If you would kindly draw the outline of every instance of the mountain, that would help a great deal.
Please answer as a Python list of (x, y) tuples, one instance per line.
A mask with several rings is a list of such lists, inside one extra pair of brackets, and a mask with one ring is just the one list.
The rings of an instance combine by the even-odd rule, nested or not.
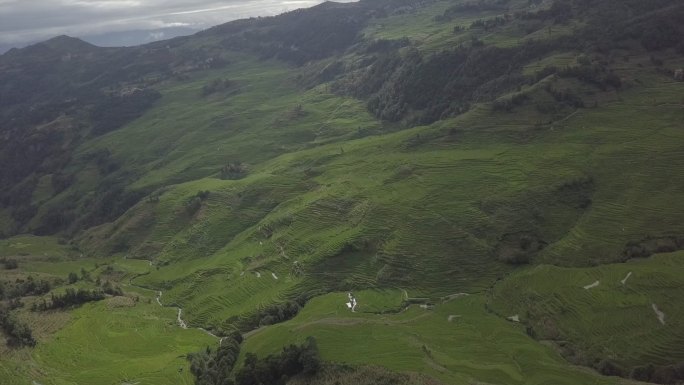
[(0, 263), (0, 322), (8, 343), (0, 346), (0, 382), (11, 384), (197, 383), (202, 384), (469, 384), (611, 384), (641, 381), (669, 384), (684, 380), (684, 325), (681, 321), (684, 268), (682, 109), (684, 5), (675, 0), (526, 1), (518, 0), (364, 0), (354, 3), (328, 3), (275, 16), (234, 21), (187, 36), (131, 47), (99, 47), (65, 35), (0, 55), (0, 232)]
[(114, 32), (92, 35), (88, 35), (82, 36), (82, 39), (93, 44), (104, 47), (111, 47), (134, 46), (161, 40), (165, 40), (181, 36), (191, 35), (197, 32), (197, 29), (186, 27), (168, 27), (159, 29), (145, 30), (138, 30)]

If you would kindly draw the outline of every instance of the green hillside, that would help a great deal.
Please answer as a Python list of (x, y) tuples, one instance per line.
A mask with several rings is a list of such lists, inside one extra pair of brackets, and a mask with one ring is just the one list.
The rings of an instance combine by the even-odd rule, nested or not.
[[(678, 301), (682, 290), (682, 252), (658, 255), (646, 260), (631, 261), (624, 264), (614, 264), (591, 268), (565, 268), (542, 265), (512, 275), (494, 288), (491, 300), (492, 308), (499, 314), (519, 315), (520, 320), (530, 326), (538, 339), (558, 341), (566, 356), (579, 364), (592, 365), (624, 375), (634, 368), (647, 363), (664, 366), (683, 360), (682, 353), (678, 348), (682, 343)], [(669, 352), (667, 357), (661, 356), (663, 351)]]
[[(330, 378), (388, 384), (604, 384), (636, 380), (670, 383), (684, 380), (684, 325), (677, 318), (682, 302), (681, 261), (684, 244), (684, 113), (682, 91), (684, 5), (674, 0), (651, 1), (365, 0), (355, 3), (328, 3), (278, 16), (231, 22), (190, 36), (133, 48), (98, 48), (65, 36), (0, 56), (0, 94), (7, 102), (0, 110), (0, 160), (8, 166), (0, 172), (0, 324), (8, 342), (0, 346), (0, 384), (169, 384), (247, 383), (247, 373), (260, 371), (286, 347), (315, 337), (323, 364), (318, 374), (284, 375), (282, 384), (332, 384)], [(360, 301), (357, 313), (345, 309), (348, 291)]]

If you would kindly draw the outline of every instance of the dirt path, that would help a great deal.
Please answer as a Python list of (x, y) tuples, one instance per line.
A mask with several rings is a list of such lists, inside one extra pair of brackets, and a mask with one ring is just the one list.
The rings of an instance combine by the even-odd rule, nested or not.
[(318, 324), (342, 326), (352, 326), (360, 324), (378, 324), (386, 326), (391, 325), (402, 325), (414, 322), (431, 315), (428, 311), (413, 318), (402, 320), (391, 320), (384, 317), (380, 319), (368, 318), (360, 318), (356, 317), (352, 318), (345, 318), (329, 317), (307, 322), (297, 325), (294, 329), (298, 330), (306, 328), (312, 325)]
[(187, 325), (183, 319), (181, 318), (182, 314), (182, 309), (180, 308), (178, 308), (177, 319), (177, 321), (179, 325), (182, 329), (187, 329)]
[(624, 286), (625, 285), (627, 280), (629, 279), (632, 274), (632, 272), (630, 271), (621, 282)]
[(454, 294), (448, 295), (444, 297), (442, 297), (442, 301), (445, 303), (455, 299), (471, 295), (468, 293), (456, 293)]
[(599, 280), (598, 280), (593, 283), (585, 286), (583, 288), (586, 290), (592, 289), (593, 288), (599, 286), (600, 282)]
[[(177, 309), (177, 324), (183, 329), (188, 329), (187, 323), (182, 319), (182, 310), (180, 307), (176, 307)], [(213, 337), (219, 340), (219, 346), (221, 346), (222, 342), (225, 337), (219, 336), (201, 327), (198, 327), (194, 329), (200, 330)], [(164, 307), (163, 303), (161, 302), (161, 298), (164, 292), (161, 291), (157, 291), (157, 295), (155, 299), (159, 306)], [(129, 279), (128, 285), (141, 289), (146, 290), (151, 290), (147, 288), (133, 284), (132, 280), (138, 276)]]
[(666, 324), (665, 319), (665, 313), (659, 310), (656, 304), (654, 303), (652, 303), (652, 308), (654, 312), (655, 312), (658, 319), (661, 324), (664, 325)]
[[(183, 329), (188, 329), (187, 323), (182, 319), (182, 309), (179, 307), (177, 307), (177, 324)], [(219, 336), (201, 327), (194, 328), (200, 330), (213, 337), (219, 340), (219, 346), (221, 346), (222, 342), (225, 337)], [(160, 306), (165, 306), (161, 302), (162, 291), (158, 291), (158, 293), (155, 299)]]

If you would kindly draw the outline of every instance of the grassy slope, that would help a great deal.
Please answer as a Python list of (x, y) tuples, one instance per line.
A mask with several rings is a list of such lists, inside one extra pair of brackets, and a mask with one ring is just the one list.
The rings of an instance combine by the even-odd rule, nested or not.
[[(192, 384), (192, 379), (184, 354), (218, 343), (216, 339), (197, 329), (181, 329), (176, 323), (176, 308), (160, 307), (155, 300), (156, 293), (128, 285), (130, 278), (149, 272), (150, 268), (148, 261), (117, 258), (82, 258), (66, 255), (74, 252), (57, 243), (56, 239), (47, 237), (17, 236), (4, 241), (0, 254), (15, 257), (19, 262), (19, 269), (0, 272), (2, 280), (25, 279), (28, 275), (50, 280), (57, 278), (65, 279), (69, 272), (89, 271), (94, 280), (99, 274), (103, 281), (109, 280), (123, 287), (127, 296), (110, 298), (100, 302), (87, 304), (72, 311), (33, 312), (29, 310), (31, 302), (40, 301), (41, 297), (28, 297), (23, 300), (26, 306), (18, 311), (18, 318), (30, 325), (38, 344), (34, 349), (8, 349), (3, 342), (0, 346), (0, 383), (12, 385), (40, 383), (45, 385), (138, 383), (143, 384)], [(93, 283), (80, 281), (75, 284), (55, 287), (52, 292), (59, 293), (68, 287), (92, 289)], [(19, 249), (23, 255), (16, 256)], [(49, 293), (42, 297), (49, 298)], [(105, 270), (110, 266), (111, 272)]]
[[(541, 339), (567, 340), (576, 345), (580, 358), (591, 362), (597, 358), (609, 358), (626, 367), (648, 363), (663, 364), (684, 360), (684, 350), (680, 349), (684, 341), (684, 329), (682, 325), (682, 308), (679, 304), (684, 293), (684, 253), (676, 252), (621, 264), (613, 264), (590, 268), (566, 268), (544, 265), (516, 272), (496, 286), (492, 292), (491, 305), (494, 310), (505, 315), (519, 314), (521, 321), (533, 326)], [(652, 307), (653, 303), (665, 314), (664, 325), (659, 321)], [(587, 289), (583, 288), (597, 281), (600, 285)]]
[[(681, 177), (665, 170), (678, 168), (680, 161), (677, 123), (683, 114), (677, 105), (676, 84), (643, 70), (657, 86), (650, 90), (636, 88), (620, 93), (620, 101), (607, 102), (599, 108), (582, 110), (551, 126), (535, 127), (523, 110), (516, 114), (492, 114), (483, 107), (455, 120), (428, 127), (323, 146), (282, 156), (254, 168), (253, 176), (238, 182), (207, 179), (181, 185), (163, 196), (157, 208), (160, 216), (182, 210), (183, 202), (200, 189), (211, 189), (214, 194), (198, 217), (189, 220), (193, 227), (152, 236), (150, 242), (163, 242), (162, 234), (174, 239), (159, 257), (177, 259), (179, 247), (185, 255), (180, 262), (161, 268), (143, 280), (149, 284), (177, 281), (186, 287), (182, 300), (188, 304), (221, 290), (235, 290), (234, 280), (244, 271), (272, 271), (284, 278), (292, 271), (293, 260), (313, 265), (324, 258), (338, 255), (352, 265), (349, 270), (326, 275), (321, 269), (311, 272), (344, 282), (346, 288), (387, 283), (411, 288), (425, 294), (447, 294), (455, 290), (477, 290), (507, 270), (492, 256), (501, 235), (522, 230), (540, 234), (550, 245), (536, 257), (541, 263), (580, 264), (618, 260), (627, 241), (682, 232), (679, 211), (674, 209), (684, 193), (673, 180)], [(590, 176), (595, 182), (591, 207), (579, 211), (556, 193), (560, 186)], [(345, 246), (371, 243), (367, 256), (356, 261), (345, 257)], [(217, 283), (216, 289), (196, 294), (187, 268), (199, 279)], [(207, 259), (197, 252), (204, 239), (217, 243)], [(657, 95), (659, 106), (641, 106), (645, 91)], [(231, 199), (239, 191), (258, 192), (252, 202)], [(293, 277), (291, 283), (269, 282), (265, 287), (269, 290), (276, 284), (285, 292), (300, 279)], [(319, 175), (311, 178), (304, 173), (313, 167)], [(448, 129), (455, 127), (458, 131), (455, 137), (448, 135)], [(426, 143), (410, 145), (420, 135)], [(215, 233), (200, 233), (201, 225)], [(215, 313), (218, 320), (232, 313)], [(221, 309), (220, 301), (212, 311)]]
[[(381, 286), (408, 289), (412, 296), (442, 296), (461, 291), (480, 292), (512, 269), (496, 260), (496, 246), (503, 235), (523, 231), (539, 235), (550, 245), (535, 257), (537, 262), (564, 265), (581, 265), (618, 260), (625, 243), (648, 236), (682, 235), (682, 169), (681, 86), (658, 72), (646, 55), (638, 53), (627, 62), (614, 64), (627, 85), (622, 92), (600, 92), (584, 85), (555, 79), (556, 85), (578, 89), (588, 106), (596, 99), (598, 108), (563, 110), (552, 124), (529, 105), (508, 113), (494, 113), (487, 105), (478, 105), (465, 115), (428, 126), (394, 132), (373, 119), (360, 101), (329, 94), (325, 85), (302, 92), (293, 81), (300, 70), (240, 55), (224, 70), (193, 75), (190, 80), (165, 84), (158, 105), (134, 123), (82, 146), (81, 154), (106, 148), (135, 179), (135, 188), (167, 186), (157, 202), (142, 201), (114, 223), (89, 230), (79, 242), (87, 255), (110, 255), (118, 245), (130, 245), (129, 255), (151, 260), (156, 266), (134, 283), (165, 291), (163, 300), (181, 305), (191, 326), (220, 327), (263, 306), (296, 294), (321, 288), (342, 290)], [(433, 314), (414, 308), (397, 316), (341, 313), (339, 293), (315, 299), (294, 321), (262, 330), (247, 341), (246, 349), (265, 354), (309, 333), (319, 337), (325, 358), (348, 362), (368, 362), (400, 370), (423, 370), (447, 381), (477, 380), (496, 383), (608, 381), (564, 365), (557, 355), (526, 337), (519, 327), (484, 312), (480, 295), (438, 306)], [(522, 40), (508, 28), (481, 37), (477, 31), (452, 34), (454, 24), (470, 25), (479, 15), (439, 24), (431, 20), (447, 6), (442, 2), (420, 11), (419, 17), (399, 16), (386, 19), (366, 29), (367, 36), (390, 38), (408, 36), (425, 50), (436, 50), (477, 35), (488, 43), (507, 46)], [(163, 328), (173, 322), (174, 312), (145, 307), (115, 309), (112, 321), (145, 330), (153, 348), (177, 344), (187, 351), (198, 349), (173, 328)], [(581, 210), (557, 192), (563, 185), (589, 177), (594, 181), (590, 206)], [(98, 321), (103, 313), (96, 305), (79, 309), (60, 335), (74, 339), (87, 320)], [(250, 176), (236, 182), (212, 178), (225, 163), (239, 159), (248, 164)], [(201, 86), (219, 76), (236, 81), (236, 91), (200, 98)], [(142, 348), (139, 355), (171, 380), (176, 359), (170, 355), (161, 358)], [(39, 348), (41, 364), (58, 371), (62, 343), (52, 342)], [(574, 62), (576, 54), (560, 52), (527, 67), (528, 74), (546, 64), (562, 65)], [(78, 182), (71, 191), (87, 192), (92, 186), (94, 169), (81, 169)], [(200, 189), (212, 192), (196, 213), (187, 213), (186, 204)], [(371, 335), (383, 343), (367, 346), (368, 354), (359, 356), (357, 346), (368, 342)], [(584, 338), (576, 322), (562, 329), (579, 340)], [(108, 359), (121, 358), (121, 346), (115, 342), (111, 351), (101, 353)], [(345, 325), (318, 321), (333, 310)], [(130, 372), (116, 374), (144, 378), (143, 368), (133, 365)], [(111, 338), (108, 329), (97, 328), (90, 338)], [(464, 314), (464, 324), (446, 322), (450, 314)], [(61, 381), (76, 381), (72, 374), (52, 372)], [(437, 331), (452, 326), (446, 345)], [(341, 344), (341, 330), (359, 344)], [(537, 89), (530, 89), (533, 100), (549, 98)], [(667, 65), (681, 65), (681, 58), (665, 57)], [(291, 115), (297, 104), (303, 105), (305, 116)], [(295, 274), (295, 261), (304, 267), (305, 275)], [(91, 369), (102, 364), (94, 359), (82, 367)], [(504, 353), (492, 336), (506, 340)], [(112, 372), (106, 365), (94, 376)], [(628, 333), (615, 344), (630, 342)], [(423, 344), (432, 352), (432, 360), (422, 348)], [(141, 274), (145, 261), (134, 269)], [(674, 353), (660, 350), (661, 358)], [(210, 343), (199, 339), (195, 346)]]
[(438, 305), (432, 310), (425, 310), (414, 304), (400, 314), (386, 315), (363, 313), (364, 304), (373, 305), (373, 297), (364, 293), (356, 293), (360, 312), (352, 313), (345, 308), (346, 293), (331, 293), (311, 301), (299, 315), (290, 321), (258, 330), (247, 338), (241, 353), (253, 352), (260, 356), (276, 353), (282, 345), (299, 342), (309, 335), (316, 336), (323, 359), (335, 362), (360, 365), (379, 365), (398, 371), (416, 371), (426, 373), (449, 384), (466, 384), (475, 381), (491, 384), (604, 384), (615, 383), (613, 379), (604, 378), (581, 369), (568, 366), (552, 349), (539, 344), (526, 335), (521, 327), (485, 312), (482, 297), (478, 295), (458, 298)]
[[(645, 56), (635, 56), (628, 62), (615, 64), (626, 85), (622, 92), (601, 92), (580, 84), (554, 80), (556, 87), (575, 87), (589, 106), (595, 99), (599, 108), (562, 111), (552, 125), (530, 105), (508, 113), (494, 113), (486, 106), (477, 106), (465, 115), (430, 126), (354, 139), (358, 127), (378, 126), (358, 102), (328, 94), (324, 86), (298, 94), (288, 79), (292, 71), (277, 64), (238, 60), (223, 73), (168, 87), (160, 105), (136, 123), (100, 139), (93, 147), (108, 147), (116, 157), (144, 167), (136, 186), (154, 185), (160, 180), (210, 174), (228, 161), (239, 157), (250, 164), (250, 176), (237, 182), (205, 178), (170, 187), (156, 203), (142, 202), (115, 223), (92, 231), (84, 244), (102, 251), (119, 239), (129, 240), (137, 257), (157, 259), (158, 269), (136, 281), (150, 287), (169, 288), (166, 298), (187, 308), (190, 324), (219, 327), (265, 304), (281, 300), (295, 292), (320, 287), (347, 289), (388, 285), (404, 287), (420, 295), (444, 295), (459, 291), (479, 291), (510, 269), (496, 260), (495, 251), (501, 236), (522, 231), (537, 234), (550, 245), (535, 258), (540, 262), (572, 265), (616, 261), (627, 241), (682, 232), (678, 203), (682, 201), (681, 175), (666, 171), (681, 168), (678, 84), (659, 74)], [(580, 210), (557, 191), (564, 185), (589, 177), (594, 181), (590, 207)], [(199, 99), (198, 93), (207, 80), (220, 75), (236, 80), (244, 86), (237, 95)], [(199, 190), (211, 190), (211, 195), (194, 217), (184, 214), (185, 203)], [(309, 114), (283, 128), (277, 123), (299, 102)], [(401, 29), (403, 16), (385, 21), (384, 33), (413, 36), (411, 30)], [(446, 30), (451, 27), (430, 20), (443, 5), (438, 4), (416, 23)], [(529, 66), (538, 68), (545, 63), (568, 63), (573, 53), (559, 53)], [(318, 138), (325, 132), (340, 132), (336, 142), (328, 144)], [(306, 267), (306, 277), (292, 275), (295, 260)], [(225, 121), (224, 129), (217, 132), (211, 122)], [(544, 98), (543, 92), (530, 89), (534, 99)], [(187, 131), (190, 120), (196, 129)]]
[(198, 330), (180, 330), (175, 321), (176, 313), (174, 309), (159, 307), (154, 301), (150, 304), (139, 303), (132, 307), (115, 307), (110, 299), (99, 303), (86, 305), (73, 312), (71, 321), (68, 326), (56, 333), (52, 342), (38, 345), (33, 355), (42, 372), (39, 382), (46, 384), (119, 384), (124, 382), (146, 384), (191, 384), (192, 379), (185, 356), (187, 352), (197, 350), (204, 346), (217, 344), (215, 339)]

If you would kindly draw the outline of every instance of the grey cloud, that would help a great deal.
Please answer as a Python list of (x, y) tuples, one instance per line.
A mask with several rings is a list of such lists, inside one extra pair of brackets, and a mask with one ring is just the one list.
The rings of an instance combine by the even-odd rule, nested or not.
[(222, 1), (206, 0), (0, 0), (0, 44), (20, 44), (49, 38), (61, 34), (78, 36), (134, 30), (149, 30), (182, 26), (200, 29), (232, 20), (252, 16), (264, 16), (276, 14), (292, 9), (313, 6), (323, 0), (230, 0)]

